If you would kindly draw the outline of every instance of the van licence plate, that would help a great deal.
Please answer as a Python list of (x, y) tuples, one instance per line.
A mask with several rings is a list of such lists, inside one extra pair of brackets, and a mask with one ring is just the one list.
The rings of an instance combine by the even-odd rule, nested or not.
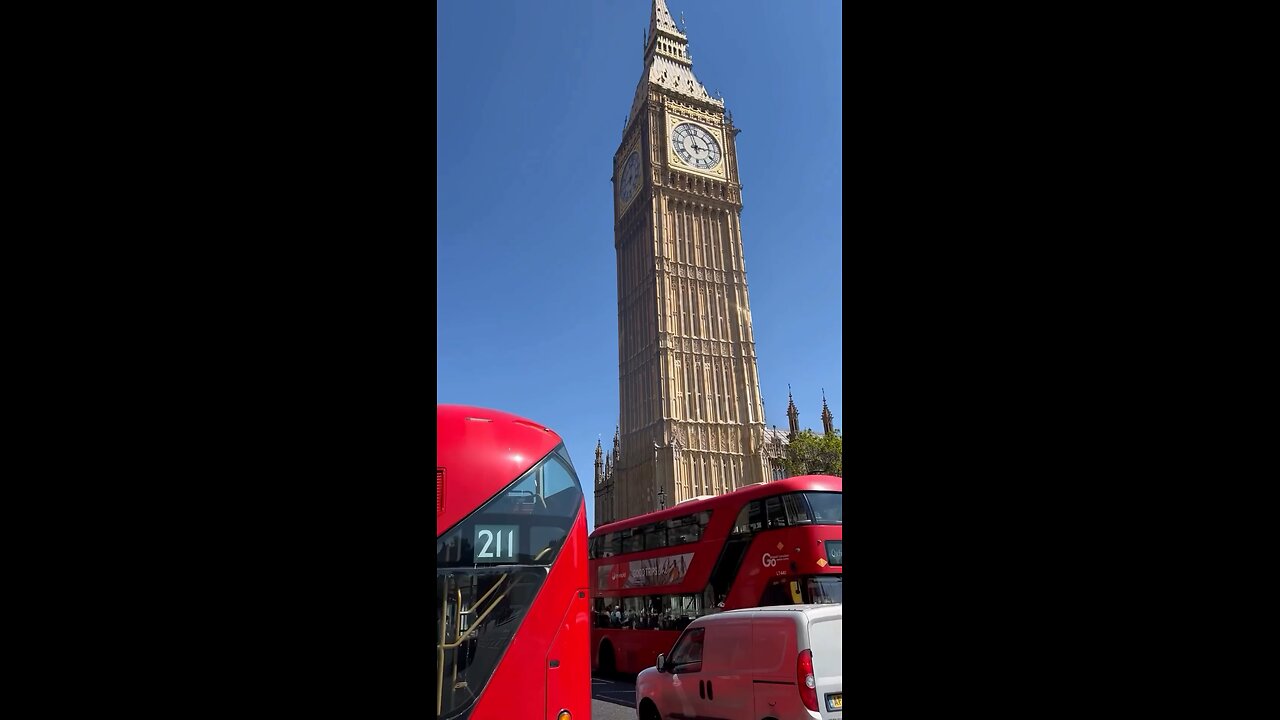
[(830, 694), (826, 696), (828, 711), (838, 711), (842, 709), (842, 693)]

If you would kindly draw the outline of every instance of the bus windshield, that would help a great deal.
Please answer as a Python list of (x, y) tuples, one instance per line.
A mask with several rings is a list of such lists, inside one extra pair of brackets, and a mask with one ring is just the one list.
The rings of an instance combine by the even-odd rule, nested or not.
[(838, 492), (808, 492), (804, 493), (813, 514), (813, 523), (818, 524), (842, 524), (842, 494)]
[(812, 576), (805, 578), (802, 596), (807, 603), (842, 603), (842, 575), (823, 575), (821, 576)]

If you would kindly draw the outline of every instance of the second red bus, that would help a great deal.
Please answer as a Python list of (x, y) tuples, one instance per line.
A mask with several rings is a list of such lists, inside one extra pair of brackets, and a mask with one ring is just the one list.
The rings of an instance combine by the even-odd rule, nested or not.
[(683, 502), (671, 508), (598, 527), (589, 537), (592, 595), (591, 668), (602, 673), (635, 673), (654, 664), (657, 654), (668, 651), (681, 630), (699, 616), (723, 610), (796, 603), (837, 603), (842, 601), (842, 478), (814, 474), (746, 487), (717, 497)]

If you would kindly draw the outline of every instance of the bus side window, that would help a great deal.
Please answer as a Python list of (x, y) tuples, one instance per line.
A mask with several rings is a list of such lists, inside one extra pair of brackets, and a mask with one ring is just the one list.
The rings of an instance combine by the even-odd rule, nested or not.
[(749, 505), (744, 505), (742, 509), (739, 513), (735, 521), (731, 534), (736, 535), (750, 533), (748, 517)]
[(644, 540), (641, 528), (634, 528), (636, 529), (622, 531), (623, 541), (622, 552), (636, 552), (644, 549)]
[(696, 524), (691, 517), (690, 520), (684, 529), (685, 531), (685, 542), (696, 542), (701, 539), (702, 527)]
[(696, 542), (701, 538), (701, 526), (698, 526), (696, 515), (689, 515), (668, 521), (668, 545), (675, 545)]
[(667, 536), (664, 528), (660, 525), (649, 525), (644, 528), (644, 545), (646, 550), (665, 547), (667, 546)]
[(766, 498), (765, 503), (768, 527), (773, 528), (787, 526), (787, 519), (783, 509), (782, 499), (778, 496), (775, 496)]
[(667, 540), (668, 546), (678, 545), (684, 542), (683, 537), (683, 518), (677, 518), (667, 521), (668, 526), (667, 531)]
[(787, 520), (790, 525), (811, 523), (812, 520), (809, 514), (808, 505), (803, 496), (799, 493), (793, 493), (782, 496), (783, 504), (786, 511)]
[(603, 539), (602, 550), (602, 556), (607, 557), (619, 554), (621, 543), (621, 539), (618, 533), (608, 533)]

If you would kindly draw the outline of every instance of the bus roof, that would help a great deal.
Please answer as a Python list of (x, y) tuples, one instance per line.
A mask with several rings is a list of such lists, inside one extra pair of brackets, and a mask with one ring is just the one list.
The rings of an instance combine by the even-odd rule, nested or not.
[(437, 466), (439, 503), (444, 504), (437, 512), (437, 534), (440, 535), (527, 471), (562, 442), (559, 435), (545, 426), (503, 411), (462, 405), (437, 405)]
[(770, 482), (749, 485), (727, 493), (706, 499), (696, 499), (683, 502), (666, 509), (633, 517), (596, 527), (591, 534), (593, 538), (598, 535), (687, 515), (705, 510), (721, 508), (725, 506), (738, 507), (751, 500), (781, 494), (800, 491), (842, 492), (842, 478), (828, 475), (806, 475)]

